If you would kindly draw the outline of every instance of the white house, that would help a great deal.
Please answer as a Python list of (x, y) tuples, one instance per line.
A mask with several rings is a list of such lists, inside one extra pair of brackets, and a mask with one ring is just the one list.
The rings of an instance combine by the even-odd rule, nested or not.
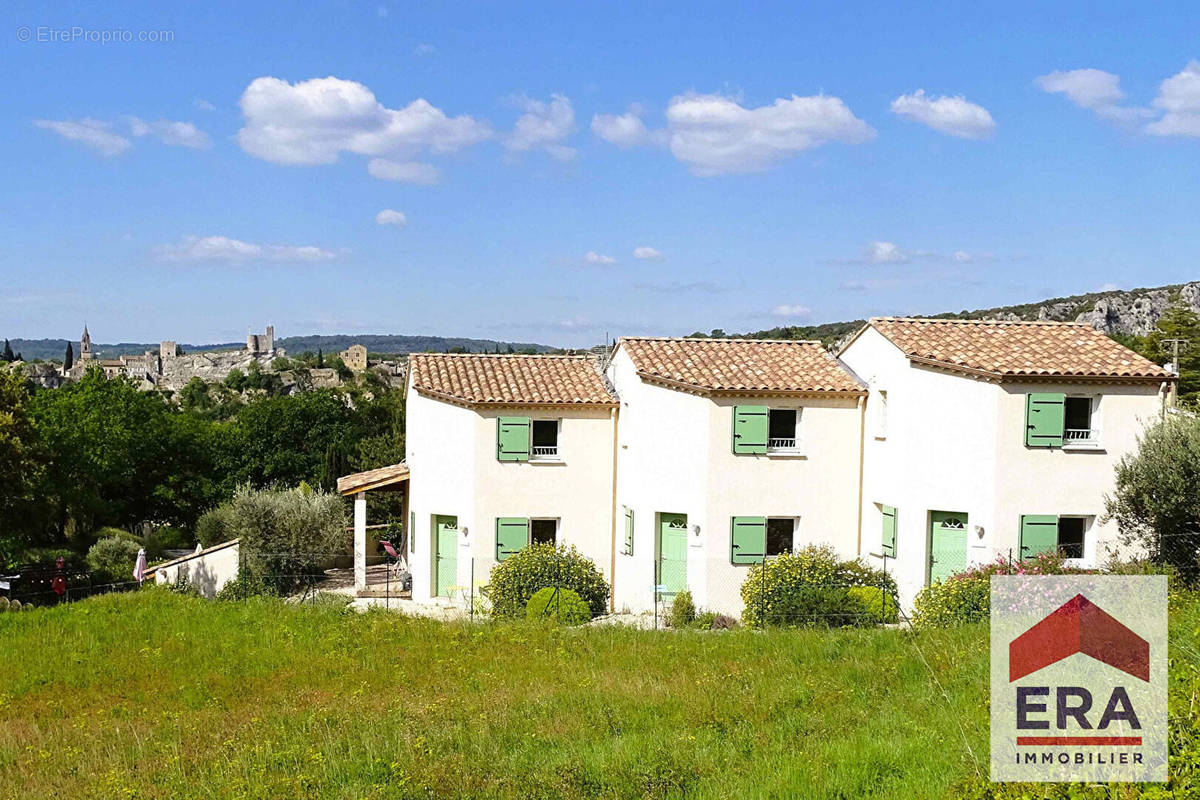
[(615, 557), (615, 609), (645, 610), (654, 604), (656, 585), (668, 603), (679, 590), (690, 589), (698, 606), (731, 613), (741, 612), (740, 590), (750, 563), (812, 543), (830, 543), (849, 558), (858, 553), (861, 408), (865, 390), (818, 342), (749, 340), (622, 338), (606, 371), (620, 401), (617, 434), (617, 524), (620, 529)]
[(415, 354), (410, 357), (407, 390), (406, 466), (409, 485), (409, 563), (413, 578), (412, 598), (417, 601), (454, 596), (486, 581), (492, 566), (533, 542), (572, 543), (611, 579), (616, 401), (590, 358), (572, 356)]
[(1117, 539), (1115, 524), (1102, 522), (1105, 493), (1111, 490), (1115, 464), (1136, 447), (1138, 434), (1161, 415), (1169, 373), (1087, 325), (1070, 323), (874, 318), (843, 347), (838, 356), (869, 388), (863, 468), (862, 555), (886, 555), (906, 605), (925, 584), (999, 556), (1018, 559), (1057, 549), (1081, 565), (1099, 565)]

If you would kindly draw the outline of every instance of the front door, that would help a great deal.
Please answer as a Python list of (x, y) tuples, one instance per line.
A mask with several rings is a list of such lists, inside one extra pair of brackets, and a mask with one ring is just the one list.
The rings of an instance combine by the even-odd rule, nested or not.
[(954, 512), (931, 511), (929, 582), (933, 582), (947, 578), (966, 569), (967, 538), (967, 514)]
[(669, 601), (677, 593), (687, 589), (687, 517), (683, 514), (661, 513), (660, 518), (659, 555), (659, 584), (665, 587), (663, 591)]
[(435, 594), (439, 596), (449, 596), (449, 587), (457, 585), (457, 563), (458, 533), (457, 518), (453, 516), (436, 516), (435, 521)]

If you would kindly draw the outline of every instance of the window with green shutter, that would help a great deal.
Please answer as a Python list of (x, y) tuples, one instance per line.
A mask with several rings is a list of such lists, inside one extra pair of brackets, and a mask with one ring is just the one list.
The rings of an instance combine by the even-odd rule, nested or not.
[(1020, 522), (1019, 551), (1021, 560), (1034, 558), (1041, 553), (1056, 553), (1058, 545), (1058, 517), (1053, 515), (1021, 515)]
[(627, 555), (633, 555), (634, 523), (634, 510), (626, 507), (625, 516), (624, 548), (623, 553)]
[(896, 558), (896, 508), (884, 505), (882, 508), (882, 530), (881, 551), (884, 556), (891, 558)]
[(530, 528), (529, 518), (496, 518), (496, 561), (501, 562), (525, 547), (529, 544)]
[(767, 450), (769, 431), (769, 409), (765, 406), (734, 406), (733, 413), (732, 449), (735, 454), (765, 454)]
[(505, 462), (528, 461), (530, 457), (530, 432), (531, 420), (527, 417), (498, 417), (497, 422), (497, 457), (499, 461)]
[(742, 565), (760, 563), (764, 560), (766, 552), (767, 518), (762, 517), (733, 517), (731, 523), (731, 563), (735, 565)]
[(1027, 397), (1026, 412), (1026, 427), (1025, 444), (1030, 447), (1061, 447), (1063, 443), (1065, 412), (1065, 395), (1061, 393), (1029, 393)]

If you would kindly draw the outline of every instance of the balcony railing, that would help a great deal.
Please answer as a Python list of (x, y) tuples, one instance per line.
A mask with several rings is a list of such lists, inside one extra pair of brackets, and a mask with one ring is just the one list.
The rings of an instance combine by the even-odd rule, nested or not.
[(557, 459), (559, 455), (559, 450), (557, 445), (551, 446), (533, 446), (531, 455), (533, 459), (541, 459), (550, 460)]
[(767, 448), (770, 451), (793, 451), (797, 449), (797, 439), (794, 437), (773, 437), (768, 439)]
[(1072, 444), (1079, 444), (1092, 443), (1098, 441), (1098, 431), (1091, 429), (1069, 429), (1065, 429), (1064, 438), (1065, 443)]

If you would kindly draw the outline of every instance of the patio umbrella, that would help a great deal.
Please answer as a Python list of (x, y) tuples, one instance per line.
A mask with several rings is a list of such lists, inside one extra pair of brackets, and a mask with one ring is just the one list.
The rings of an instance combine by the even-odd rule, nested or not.
[(138, 553), (133, 573), (133, 577), (140, 583), (144, 580), (146, 569), (146, 556), (144, 548), (140, 548)]

